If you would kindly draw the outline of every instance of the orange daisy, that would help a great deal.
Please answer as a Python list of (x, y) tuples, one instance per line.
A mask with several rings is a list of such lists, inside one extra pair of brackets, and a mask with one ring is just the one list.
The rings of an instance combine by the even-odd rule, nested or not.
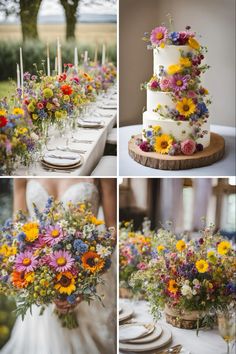
[(28, 286), (28, 284), (33, 282), (34, 278), (34, 272), (30, 272), (26, 273), (22, 271), (23, 272), (14, 271), (13, 272), (11, 275), (11, 280), (14, 286), (18, 288), (24, 288)]

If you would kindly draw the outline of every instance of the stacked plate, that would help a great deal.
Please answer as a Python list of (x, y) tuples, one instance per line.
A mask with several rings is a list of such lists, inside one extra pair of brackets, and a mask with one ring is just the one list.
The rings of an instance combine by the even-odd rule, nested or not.
[(78, 120), (78, 124), (80, 127), (87, 128), (100, 128), (104, 127), (104, 122), (102, 120), (96, 119), (85, 119), (83, 120), (81, 119)]
[[(132, 318), (133, 312), (128, 306), (122, 306), (119, 310), (119, 319), (120, 323), (119, 334), (119, 347), (122, 352), (141, 352), (145, 353), (154, 350), (163, 348), (171, 342), (172, 338), (171, 332), (167, 326), (152, 323), (132, 322)], [(130, 319), (130, 323), (124, 324), (120, 324), (124, 321)]]
[(42, 162), (41, 160), (42, 165), (48, 168), (58, 169), (59, 170), (63, 170), (68, 169), (68, 170), (77, 168), (82, 165), (83, 160), (81, 155), (77, 153), (75, 153), (68, 151), (64, 151), (54, 150), (46, 153), (43, 157)]

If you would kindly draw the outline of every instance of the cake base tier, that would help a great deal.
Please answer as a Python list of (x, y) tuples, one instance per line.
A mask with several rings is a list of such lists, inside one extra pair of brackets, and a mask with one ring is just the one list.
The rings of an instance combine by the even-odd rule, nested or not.
[(141, 139), (141, 134), (132, 137), (128, 143), (128, 147), (129, 155), (137, 162), (145, 166), (157, 169), (164, 170), (181, 170), (188, 169), (197, 168), (213, 164), (214, 163), (222, 158), (224, 154), (225, 148), (225, 142), (223, 137), (215, 133), (211, 133), (210, 145), (202, 151), (197, 152), (190, 156), (184, 155), (171, 156), (169, 155), (164, 155), (154, 152), (146, 152), (142, 151), (136, 143), (137, 139)]

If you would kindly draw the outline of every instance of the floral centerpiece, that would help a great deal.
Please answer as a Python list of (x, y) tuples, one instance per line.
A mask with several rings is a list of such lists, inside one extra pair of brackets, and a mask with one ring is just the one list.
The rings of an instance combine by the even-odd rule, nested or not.
[(68, 310), (62, 312), (55, 310), (61, 320), (63, 326), (74, 328), (78, 326), (76, 315), (73, 309), (80, 300), (89, 302), (94, 299), (101, 299), (96, 290), (96, 286), (103, 281), (102, 276), (109, 268), (111, 264), (111, 257), (115, 244), (112, 228), (108, 229), (104, 228), (104, 222), (93, 215), (89, 206), (82, 203), (74, 205), (69, 202), (66, 209), (62, 203), (49, 199), (45, 208), (42, 213), (35, 207), (35, 218), (27, 221), (23, 214), (19, 213), (15, 222), (7, 221), (0, 231), (0, 289), (2, 293), (14, 295), (17, 301), (17, 314), (24, 318), (26, 311), (34, 305), (40, 306), (42, 310), (47, 306), (53, 303), (65, 303)]
[(140, 293), (141, 289), (141, 284), (136, 284), (136, 287), (130, 287), (129, 282), (130, 278), (133, 273), (141, 269), (146, 269), (146, 264), (152, 257), (152, 239), (153, 233), (149, 229), (149, 228), (142, 232), (140, 231), (134, 232), (132, 222), (123, 222), (120, 227), (119, 248), (119, 270), (120, 288), (121, 296), (123, 293), (126, 297), (130, 292), (123, 290), (126, 289), (131, 290), (135, 294)]
[(25, 72), (24, 77), (25, 81), (23, 105), (33, 122), (33, 124), (41, 130), (44, 123), (51, 124), (59, 124), (64, 120), (76, 113), (76, 109), (86, 100), (85, 89), (80, 83), (80, 80), (76, 77), (68, 77), (67, 72), (55, 77), (43, 76), (38, 77)]
[(235, 298), (235, 288), (236, 284), (235, 273), (236, 268), (235, 257), (235, 253), (230, 242), (226, 240), (219, 234), (213, 234), (214, 227), (210, 227), (205, 229), (197, 240), (192, 240), (188, 242), (183, 239), (178, 240), (176, 236), (170, 231), (161, 229), (156, 235), (157, 251), (156, 255), (151, 261), (146, 263), (144, 268), (133, 274), (131, 284), (142, 283), (143, 288), (150, 304), (152, 313), (156, 318), (160, 317), (162, 310), (165, 310), (167, 321), (175, 326), (183, 328), (196, 328), (202, 323), (203, 319), (207, 319), (207, 315), (219, 307), (223, 307), (232, 303)]
[(32, 158), (32, 152), (36, 149), (38, 137), (33, 131), (33, 127), (31, 121), (25, 118), (25, 113), (23, 109), (19, 107), (14, 107), (10, 108), (6, 101), (2, 101), (0, 104), (0, 174), (11, 174), (13, 171), (17, 162), (21, 163), (27, 166), (31, 162)]

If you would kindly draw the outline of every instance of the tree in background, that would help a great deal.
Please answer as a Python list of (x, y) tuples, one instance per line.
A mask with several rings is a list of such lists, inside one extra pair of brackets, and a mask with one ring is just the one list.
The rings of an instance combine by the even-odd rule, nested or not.
[(42, 0), (5, 0), (0, 0), (0, 11), (5, 13), (6, 16), (13, 14), (20, 16), (21, 22), (21, 28), (23, 40), (24, 42), (28, 39), (38, 39), (37, 18), (39, 10)]
[(80, 0), (60, 0), (60, 2), (63, 7), (65, 12), (66, 22), (66, 39), (75, 39), (75, 31), (77, 19), (77, 11)]

